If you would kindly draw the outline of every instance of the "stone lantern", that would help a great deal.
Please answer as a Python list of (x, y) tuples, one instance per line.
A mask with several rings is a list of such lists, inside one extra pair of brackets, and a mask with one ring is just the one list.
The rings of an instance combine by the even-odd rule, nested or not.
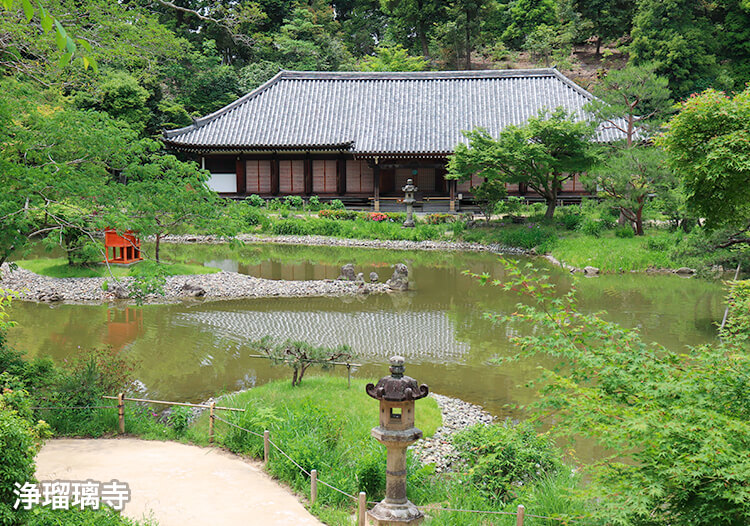
[(411, 178), (407, 180), (406, 185), (402, 189), (405, 194), (404, 202), (406, 205), (406, 219), (402, 226), (406, 228), (414, 228), (415, 224), (413, 218), (413, 206), (415, 202), (414, 194), (419, 189), (413, 185), (413, 181)]
[(422, 437), (422, 431), (415, 427), (415, 401), (426, 396), (430, 392), (427, 385), (418, 385), (415, 379), (404, 375), (404, 358), (396, 355), (390, 359), (391, 375), (382, 378), (376, 385), (370, 384), (366, 386), (366, 393), (380, 402), (379, 426), (372, 429), (371, 435), (387, 448), (386, 485), (386, 497), (367, 514), (376, 526), (417, 525), (423, 518), (422, 512), (406, 498), (406, 448)]

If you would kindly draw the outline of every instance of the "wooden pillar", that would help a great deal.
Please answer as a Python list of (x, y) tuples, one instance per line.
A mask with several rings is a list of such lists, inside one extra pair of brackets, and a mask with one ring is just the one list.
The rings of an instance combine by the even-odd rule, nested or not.
[(314, 505), (317, 499), (317, 469), (312, 469), (311, 472), (311, 491), (310, 502), (311, 506)]
[(270, 451), (270, 432), (267, 430), (265, 430), (263, 435), (264, 441), (264, 463), (266, 467), (268, 466)]
[(271, 160), (271, 195), (278, 195), (280, 187), (280, 176), (279, 161), (278, 156), (274, 155)]
[(457, 182), (455, 179), (448, 181), (450, 197), (450, 212), (456, 212), (456, 196)]
[(339, 156), (337, 159), (336, 187), (336, 191), (339, 196), (344, 196), (346, 193), (346, 158), (343, 156)]
[(236, 193), (241, 195), (245, 195), (247, 186), (246, 183), (246, 161), (244, 155), (238, 155), (236, 161)]
[(312, 160), (309, 154), (304, 158), (304, 167), (303, 171), (304, 175), (304, 193), (307, 195), (311, 195), (313, 192), (313, 181)]
[(215, 414), (215, 404), (213, 400), (210, 405), (209, 420), (209, 444), (213, 444), (214, 438)]
[(374, 211), (380, 211), (380, 168), (378, 164), (375, 164), (373, 168), (373, 178), (374, 200)]
[(118, 393), (117, 401), (118, 403), (118, 409), (119, 431), (120, 434), (124, 434), (125, 430), (124, 413), (124, 393), (120, 392), (122, 393)]
[(357, 526), (366, 526), (367, 519), (366, 518), (367, 511), (366, 494), (365, 492), (360, 492), (358, 495), (358, 509)]

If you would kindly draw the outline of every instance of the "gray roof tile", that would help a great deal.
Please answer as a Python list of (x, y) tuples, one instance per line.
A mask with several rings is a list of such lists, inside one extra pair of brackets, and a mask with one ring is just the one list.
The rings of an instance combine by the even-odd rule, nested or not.
[[(374, 73), (282, 71), (262, 86), (212, 114), (197, 120), (189, 127), (165, 132), (165, 141), (175, 148), (200, 150), (225, 149), (282, 150), (332, 149), (364, 154), (443, 154), (452, 152), (457, 142), (467, 142), (461, 131), (483, 127), (494, 137), (509, 124), (521, 124), (544, 109), (552, 110), (561, 105), (581, 119), (587, 118), (582, 109), (594, 96), (554, 69), (440, 72)], [(618, 130), (600, 128), (596, 136), (599, 141), (614, 141), (624, 138)]]

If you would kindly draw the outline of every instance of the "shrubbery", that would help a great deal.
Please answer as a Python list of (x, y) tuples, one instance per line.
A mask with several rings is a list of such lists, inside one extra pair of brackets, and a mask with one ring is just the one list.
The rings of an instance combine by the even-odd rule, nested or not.
[(516, 497), (519, 490), (533, 482), (556, 474), (563, 469), (562, 455), (555, 447), (549, 435), (537, 434), (529, 424), (513, 425), (509, 420), (501, 424), (481, 425), (473, 426), (456, 434), (453, 441), (468, 469), (468, 481), (488, 500), (509, 501)]

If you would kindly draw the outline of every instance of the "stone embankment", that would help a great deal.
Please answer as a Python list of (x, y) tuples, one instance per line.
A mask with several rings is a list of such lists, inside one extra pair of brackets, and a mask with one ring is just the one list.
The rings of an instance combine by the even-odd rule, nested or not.
[[(334, 246), (364, 248), (382, 248), (394, 250), (427, 250), (431, 251), (446, 250), (516, 254), (525, 254), (529, 252), (519, 248), (505, 246), (498, 244), (491, 244), (487, 245), (467, 242), (431, 241), (381, 240), (338, 238), (322, 236), (262, 236), (246, 234), (240, 234), (236, 239), (246, 243), (265, 243), (312, 246)], [(182, 235), (163, 237), (163, 242), (178, 243), (224, 243), (228, 240), (214, 236)]]
[(443, 423), (433, 436), (418, 441), (411, 449), (423, 464), (435, 463), (437, 472), (455, 471), (455, 464), (459, 459), (459, 455), (451, 442), (451, 435), (475, 424), (491, 424), (495, 418), (480, 406), (469, 403), (459, 399), (432, 393), (431, 395), (436, 401), (441, 410)]
[[(201, 298), (210, 300), (273, 297), (341, 296), (387, 292), (392, 289), (384, 283), (368, 283), (339, 280), (287, 281), (268, 280), (232, 272), (222, 272), (212, 274), (167, 277), (163, 296), (151, 296), (146, 299), (146, 303), (162, 303), (175, 302), (191, 298)], [(27, 270), (19, 268), (11, 272), (7, 264), (0, 267), (0, 289), (16, 291), (20, 299), (35, 301), (77, 303), (96, 303), (128, 299), (127, 288), (134, 278), (118, 278), (117, 283), (111, 278), (55, 278), (39, 275)], [(107, 291), (102, 289), (104, 281), (108, 282)]]

